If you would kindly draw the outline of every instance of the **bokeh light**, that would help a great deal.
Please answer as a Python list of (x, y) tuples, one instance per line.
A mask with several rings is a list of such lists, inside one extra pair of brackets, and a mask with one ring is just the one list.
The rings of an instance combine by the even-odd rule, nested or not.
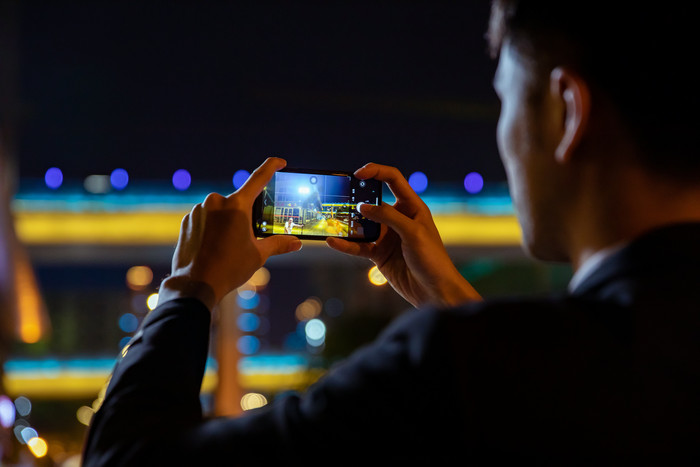
[(237, 292), (240, 297), (244, 299), (249, 299), (255, 296), (256, 294), (256, 288), (252, 283), (248, 282), (243, 285), (238, 288), (237, 287)]
[(483, 178), (479, 173), (475, 172), (471, 172), (465, 176), (464, 183), (464, 187), (467, 192), (471, 194), (477, 194), (482, 190), (484, 186), (484, 182)]
[(45, 182), (47, 186), (52, 189), (57, 189), (62, 185), (63, 181), (63, 173), (59, 168), (55, 167), (51, 167), (46, 171), (45, 176)]
[(118, 348), (121, 349), (121, 353), (125, 355), (125, 351), (128, 350), (127, 347), (130, 341), (131, 341), (131, 337), (129, 336), (128, 336), (121, 338), (118, 344)]
[(95, 411), (91, 407), (87, 406), (81, 406), (76, 413), (76, 417), (79, 422), (84, 425), (88, 426), (93, 416)]
[(236, 171), (233, 177), (233, 185), (235, 189), (237, 189), (241, 187), (246, 182), (250, 175), (249, 171), (243, 170), (239, 170), (237, 171)]
[(94, 174), (86, 177), (83, 183), (84, 188), (87, 192), (95, 194), (103, 194), (109, 192), (111, 186), (109, 178), (105, 175), (98, 175)]
[(133, 290), (140, 290), (151, 284), (153, 277), (153, 273), (150, 267), (146, 266), (132, 266), (127, 272), (126, 279), (128, 287)]
[(254, 294), (249, 298), (245, 298), (240, 295), (237, 295), (236, 299), (238, 306), (242, 309), (247, 310), (251, 310), (257, 308), (261, 300), (260, 295)]
[(387, 283), (387, 278), (378, 270), (377, 266), (373, 266), (368, 273), (368, 278), (371, 283), (376, 286), (381, 286)]
[(0, 425), (5, 428), (13, 426), (16, 417), (15, 406), (12, 402), (8, 397), (4, 395), (0, 395)]
[(260, 341), (257, 337), (248, 335), (244, 335), (238, 339), (237, 343), (237, 347), (240, 353), (246, 355), (250, 355), (254, 354), (258, 352), (260, 348)]
[(237, 324), (240, 330), (244, 332), (252, 332), (258, 329), (260, 325), (260, 319), (255, 313), (246, 312), (239, 315), (237, 319)]
[(312, 319), (307, 322), (304, 328), (306, 339), (308, 344), (315, 347), (322, 345), (325, 341), (326, 331), (326, 327), (324, 323), (319, 319)]
[(125, 169), (119, 168), (115, 168), (110, 175), (110, 182), (113, 188), (117, 190), (122, 190), (127, 187), (129, 181), (129, 177), (128, 173)]
[(268, 403), (267, 398), (263, 395), (259, 393), (247, 393), (242, 396), (241, 401), (241, 405), (242, 409), (246, 411), (264, 406)]
[(13, 432), (16, 438), (20, 443), (21, 444), (26, 444), (21, 434), (24, 429), (29, 426), (28, 422), (26, 420), (20, 419), (18, 420), (17, 420), (13, 429)]
[(427, 189), (428, 185), (428, 180), (427, 176), (423, 172), (417, 171), (410, 175), (408, 181), (409, 185), (411, 186), (416, 193), (421, 193)]
[(192, 179), (190, 174), (187, 170), (183, 169), (178, 169), (180, 170), (175, 171), (172, 177), (172, 183), (174, 187), (178, 190), (182, 191), (186, 190), (190, 187)]
[(45, 440), (39, 437), (33, 437), (26, 442), (31, 452), (35, 457), (40, 458), (46, 455), (48, 451), (48, 446)]
[(154, 294), (150, 294), (146, 300), (146, 303), (149, 310), (153, 310), (157, 307), (158, 303), (159, 296), (158, 293), (152, 293)]
[(264, 267), (259, 268), (247, 282), (258, 289), (265, 287), (269, 283), (270, 277), (269, 270)]
[(37, 437), (38, 435), (37, 431), (34, 428), (27, 426), (23, 428), (22, 428), (21, 432), (20, 432), (22, 440), (26, 443), (31, 439)]
[(295, 317), (300, 321), (306, 321), (316, 317), (321, 313), (322, 307), (322, 303), (320, 299), (316, 297), (310, 297), (304, 301), (297, 306), (295, 312)]
[(32, 405), (30, 400), (26, 397), (20, 396), (15, 399), (14, 404), (16, 408), (17, 412), (20, 416), (25, 417), (29, 415), (32, 409)]
[(131, 313), (124, 313), (119, 319), (119, 326), (121, 330), (127, 333), (134, 332), (138, 327), (139, 323), (137, 317)]

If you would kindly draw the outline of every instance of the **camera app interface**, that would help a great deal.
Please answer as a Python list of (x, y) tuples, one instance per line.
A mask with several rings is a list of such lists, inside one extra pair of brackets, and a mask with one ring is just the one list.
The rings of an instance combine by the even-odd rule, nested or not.
[(260, 231), (269, 233), (314, 236), (363, 237), (365, 232), (356, 207), (357, 203), (350, 176), (313, 174), (288, 172), (276, 172), (274, 179), (264, 188), (262, 203), (262, 218), (258, 223)]

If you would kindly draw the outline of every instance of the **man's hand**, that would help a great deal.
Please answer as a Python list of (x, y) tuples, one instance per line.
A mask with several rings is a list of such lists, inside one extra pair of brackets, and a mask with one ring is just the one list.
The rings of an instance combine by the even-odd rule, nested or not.
[(396, 198), (396, 204), (377, 206), (362, 204), (359, 208), (362, 215), (382, 224), (381, 234), (375, 243), (357, 243), (331, 237), (327, 241), (329, 246), (347, 254), (364, 257), (372, 260), (398, 293), (416, 307), (427, 304), (450, 305), (481, 299), (479, 295), (457, 270), (448, 255), (428, 207), (413, 190), (397, 168), (370, 163), (355, 171), (355, 176), (361, 179), (373, 178), (385, 182)]
[(211, 310), (226, 294), (245, 283), (265, 262), (269, 256), (295, 251), (301, 249), (302, 243), (297, 237), (277, 235), (261, 239), (255, 238), (252, 227), (252, 207), (255, 199), (277, 171), (287, 165), (285, 160), (278, 158), (268, 158), (249, 178), (241, 188), (226, 197), (212, 192), (203, 203), (196, 205), (183, 219), (178, 242), (172, 261), (172, 274), (160, 285), (159, 304), (177, 297), (194, 297), (200, 299)]

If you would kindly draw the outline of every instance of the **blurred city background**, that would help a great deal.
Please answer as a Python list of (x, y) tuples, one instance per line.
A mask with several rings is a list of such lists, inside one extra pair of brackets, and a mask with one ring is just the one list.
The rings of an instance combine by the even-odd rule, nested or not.
[[(571, 275), (568, 266), (538, 264), (524, 256), (495, 141), (498, 101), (490, 86), (495, 64), (486, 54), (484, 38), (489, 2), (57, 2), (1, 0), (0, 5), (0, 122), (13, 164), (4, 175), (15, 182), (11, 200), (17, 235), (26, 247), (29, 268), (19, 272), (16, 323), (5, 331), (11, 341), (4, 360), (5, 396), (0, 397), (0, 422), (11, 429), (14, 464), (77, 466), (84, 436), (113, 364), (155, 302), (159, 283), (168, 272), (181, 218), (210, 192), (231, 193), (269, 155), (285, 156), (292, 167), (353, 170), (370, 161), (398, 166), (430, 207), (449, 251), (462, 274), (486, 297), (563, 291)], [(410, 308), (364, 260), (343, 256), (319, 242), (307, 241), (300, 253), (271, 259), (246, 285), (226, 298), (215, 314), (209, 363), (201, 393), (207, 414), (235, 414), (270, 402), (282, 392), (306, 388), (334, 363), (374, 337), (395, 316)], [(392, 202), (392, 194), (385, 189), (385, 201)]]

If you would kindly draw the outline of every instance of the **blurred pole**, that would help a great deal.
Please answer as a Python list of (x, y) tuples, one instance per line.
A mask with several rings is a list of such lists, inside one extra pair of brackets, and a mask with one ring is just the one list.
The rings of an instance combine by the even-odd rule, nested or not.
[(237, 325), (237, 317), (240, 311), (237, 302), (237, 293), (235, 290), (222, 299), (216, 310), (218, 320), (216, 334), (216, 356), (218, 371), (218, 384), (215, 392), (214, 407), (214, 415), (219, 416), (234, 416), (242, 413), (241, 402), (243, 391), (240, 385), (238, 367), (240, 355), (237, 345), (241, 333)]

